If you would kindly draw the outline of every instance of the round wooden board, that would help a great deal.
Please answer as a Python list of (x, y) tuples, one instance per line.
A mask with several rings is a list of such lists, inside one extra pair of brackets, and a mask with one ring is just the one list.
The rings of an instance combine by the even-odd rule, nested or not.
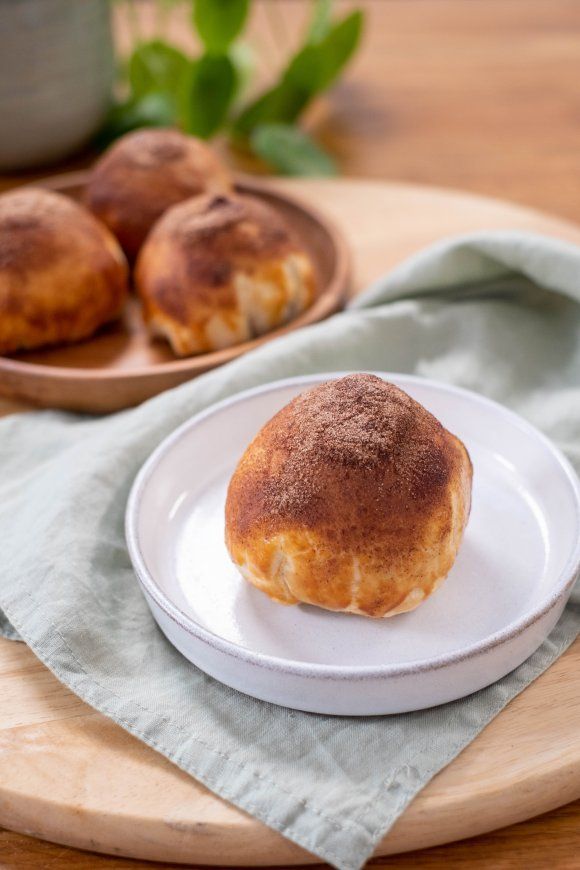
[[(218, 351), (181, 358), (175, 357), (167, 341), (152, 339), (142, 319), (141, 308), (136, 296), (132, 295), (120, 319), (104, 327), (89, 339), (75, 344), (26, 352), (0, 358), (0, 395), (12, 399), (28, 400), (36, 405), (95, 413), (111, 412), (135, 405), (165, 390), (176, 386), (202, 373), (224, 364), (276, 337), (328, 317), (344, 304), (350, 281), (350, 256), (348, 244), (332, 221), (318, 211), (314, 204), (306, 204), (265, 181), (239, 175), (236, 185), (238, 192), (259, 198), (282, 215), (310, 257), (316, 277), (316, 293), (313, 303), (301, 314), (283, 326), (253, 339)], [(50, 177), (36, 182), (36, 186), (42, 186), (82, 201), (88, 176), (87, 171)]]
[[(25, 646), (0, 639), (0, 826), (89, 850), (163, 861), (225, 865), (265, 865), (315, 862), (314, 857), (248, 815), (227, 804), (66, 690)], [(580, 796), (580, 644), (579, 640), (552, 667), (507, 707), (459, 757), (431, 781), (381, 843), (376, 854), (392, 854), (468, 837), (542, 813)], [(515, 206), (450, 191), (358, 181), (296, 181), (277, 184), (310, 199), (335, 218), (354, 247), (356, 290), (414, 251), (448, 234), (493, 228), (515, 228), (541, 232), (580, 243), (580, 228)], [(17, 406), (0, 405), (7, 413)]]

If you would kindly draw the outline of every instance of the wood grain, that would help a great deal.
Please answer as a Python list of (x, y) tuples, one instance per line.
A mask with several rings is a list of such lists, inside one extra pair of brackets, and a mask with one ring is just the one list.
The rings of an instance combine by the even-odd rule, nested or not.
[[(282, 215), (312, 262), (316, 279), (315, 299), (308, 308), (283, 326), (253, 339), (227, 348), (180, 359), (175, 356), (166, 342), (152, 340), (142, 318), (140, 306), (135, 298), (130, 298), (122, 318), (99, 331), (91, 338), (71, 345), (25, 352), (0, 358), (0, 395), (15, 400), (28, 400), (38, 406), (94, 413), (106, 413), (130, 407), (225, 363), (279, 336), (326, 318), (344, 305), (350, 281), (350, 251), (344, 236), (312, 205), (307, 205), (277, 190), (273, 184), (248, 177), (237, 177), (237, 190), (261, 199)], [(82, 201), (88, 175), (82, 172), (64, 174), (43, 179), (39, 182), (42, 186)]]
[[(25, 646), (0, 639), (0, 823), (10, 829), (81, 848), (156, 860), (225, 865), (285, 865), (313, 863), (313, 857), (258, 821), (220, 799), (148, 747), (99, 714), (62, 686)], [(378, 847), (377, 854), (391, 854), (477, 834), (545, 811), (580, 796), (580, 640), (485, 729), (482, 734), (422, 791)]]
[[(330, 316), (342, 305), (348, 289), (355, 293), (419, 248), (450, 234), (489, 227), (534, 230), (580, 242), (580, 233), (573, 224), (505, 203), (452, 191), (403, 185), (326, 180), (308, 182), (273, 180), (267, 183), (248, 179), (240, 181), (239, 187), (263, 198), (284, 214), (310, 255), (318, 275), (319, 292), (311, 307), (285, 326), (252, 340), (220, 351), (176, 360), (166, 343), (151, 341), (142, 321), (137, 302), (130, 300), (123, 320), (100, 331), (94, 338), (72, 345), (28, 352), (0, 359), (0, 395), (13, 400), (28, 400), (36, 405), (96, 413), (115, 411), (134, 405), (226, 362), (276, 337)], [(72, 173), (41, 180), (42, 184), (78, 198), (87, 177), (82, 173)], [(351, 247), (357, 259), (355, 280), (351, 281)], [(303, 189), (307, 194), (306, 200), (299, 195)]]
[[(580, 221), (580, 94), (578, 76), (580, 60), (580, 6), (576, 0), (509, 0), (357, 0), (357, 5), (364, 5), (370, 18), (363, 48), (345, 80), (315, 112), (310, 122), (316, 134), (338, 156), (342, 172), (352, 175), (464, 188), (486, 194), (505, 197)], [(577, 867), (580, 848), (580, 801), (545, 816), (471, 840), (374, 862), (384, 866), (510, 870)], [(0, 832), (0, 868), (79, 868), (149, 868), (151, 864), (78, 852), (12, 833)], [(256, 32), (270, 68), (277, 52), (261, 6), (256, 16)], [(300, 14), (300, 0), (280, 5), (290, 32)], [(85, 153), (52, 171), (85, 167), (93, 155)], [(0, 190), (35, 175), (0, 177)], [(119, 20), (120, 37), (127, 39), (123, 20)], [(241, 168), (248, 165), (238, 156)]]
[[(342, 174), (470, 189), (484, 194), (503, 197), (580, 221), (580, 92), (578, 87), (580, 46), (580, 12), (577, 0), (361, 0), (355, 2), (366, 9), (367, 25), (363, 44), (346, 77), (314, 110), (310, 122), (315, 133), (338, 160)], [(254, 17), (252, 43), (255, 47), (259, 73), (265, 81), (280, 66), (287, 50), (299, 35), (309, 0), (259, 0)], [(151, 33), (154, 16), (148, 2), (140, 3), (144, 34)], [(189, 28), (177, 19), (172, 32), (179, 42), (190, 47)], [(275, 4), (282, 22), (282, 35), (273, 33), (267, 8)], [(118, 39), (125, 47), (130, 44), (126, 19), (118, 15)], [(93, 154), (72, 158), (66, 168), (86, 166)], [(0, 186), (10, 186), (18, 178), (33, 179), (35, 172), (0, 179)], [(351, 8), (355, 0), (336, 0), (337, 7)], [(250, 166), (238, 155), (239, 166)]]
[[(226, 804), (161, 757), (90, 708), (60, 685), (24, 646), (4, 641), (0, 643), (0, 825), (77, 847), (156, 860), (226, 864), (290, 864), (311, 862), (313, 857), (246, 814)], [(379, 854), (415, 849), (479, 833), (540, 813), (580, 796), (580, 642), (506, 709), (463, 753), (425, 788), (381, 844)], [(580, 228), (519, 207), (466, 194), (366, 181), (279, 181), (280, 188), (318, 203), (347, 230), (353, 247), (355, 289), (365, 285), (407, 255), (448, 234), (486, 227), (518, 228), (538, 231), (580, 242)]]
[[(454, 870), (542, 870), (548, 867), (558, 870), (577, 870), (578, 865), (580, 800), (535, 819), (476, 838), (472, 838), (453, 844), (391, 857), (376, 858), (369, 862), (369, 867), (383, 867), (395, 870), (444, 870), (452, 866)], [(108, 856), (98, 856), (93, 853), (71, 849), (5, 830), (0, 829), (0, 867), (4, 870), (37, 870), (45, 867), (54, 870), (148, 870), (173, 866), (165, 863), (139, 861)], [(188, 864), (181, 867), (196, 868), (203, 865)]]
[(325, 145), (339, 156), (343, 173), (457, 187), (506, 198), (580, 221), (580, 64), (580, 10), (577, 0), (476, 0), (470, 3), (463, 0), (373, 0), (365, 5), (369, 16), (364, 45), (346, 80), (333, 92), (328, 110), (316, 128)]

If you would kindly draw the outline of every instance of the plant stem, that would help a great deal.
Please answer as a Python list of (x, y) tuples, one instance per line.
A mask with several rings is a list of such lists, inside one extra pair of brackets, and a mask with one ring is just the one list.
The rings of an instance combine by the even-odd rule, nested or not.
[(137, 6), (135, 0), (127, 0), (127, 17), (132, 40), (134, 48), (142, 41), (141, 26)]
[[(259, 50), (257, 54), (258, 62), (262, 64), (268, 73), (278, 75), (277, 63), (278, 58), (272, 54), (270, 41), (266, 35), (266, 39), (262, 38), (254, 40)], [(264, 7), (268, 8), (273, 0), (263, 0), (257, 5), (259, 10), (263, 10)], [(268, 28), (271, 37), (273, 35), (269, 19), (269, 12), (265, 12), (268, 22)], [(275, 47), (278, 48), (277, 44)]]
[(288, 48), (288, 34), (285, 22), (279, 4), (279, 0), (266, 0), (265, 6), (268, 11), (267, 16), (270, 31), (279, 50), (283, 50)]
[(157, 12), (156, 17), (156, 24), (157, 36), (163, 39), (166, 35), (171, 11), (175, 3), (170, 0), (156, 0), (156, 8)]

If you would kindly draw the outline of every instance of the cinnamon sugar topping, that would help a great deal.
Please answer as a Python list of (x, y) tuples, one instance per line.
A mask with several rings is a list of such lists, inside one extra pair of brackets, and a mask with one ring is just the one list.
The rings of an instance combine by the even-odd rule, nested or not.
[(275, 416), (262, 430), (261, 436), (270, 456), (267, 469), (263, 468), (254, 491), (256, 499), (253, 505), (247, 504), (249, 521), (254, 507), (259, 514), (304, 523), (308, 525), (329, 519), (332, 508), (331, 502), (338, 498), (358, 500), (372, 515), (374, 505), (383, 519), (387, 503), (400, 505), (436, 499), (448, 480), (450, 472), (450, 457), (445, 445), (446, 431), (428, 411), (397, 387), (369, 374), (355, 374), (323, 384), (298, 396)]

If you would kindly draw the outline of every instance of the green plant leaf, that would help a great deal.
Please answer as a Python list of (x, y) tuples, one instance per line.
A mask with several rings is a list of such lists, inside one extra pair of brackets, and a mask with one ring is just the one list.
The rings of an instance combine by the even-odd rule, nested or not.
[(313, 95), (327, 89), (338, 76), (353, 54), (359, 42), (362, 31), (363, 15), (361, 11), (355, 11), (331, 27), (326, 36), (315, 44), (308, 44), (294, 57), (285, 74), (285, 78), (299, 88), (308, 89)]
[(306, 133), (294, 126), (283, 124), (264, 124), (256, 127), (252, 133), (250, 141), (252, 150), (269, 164), (283, 174), (294, 176), (331, 176), (337, 173), (336, 165), (330, 156), (323, 151)]
[(313, 11), (307, 37), (307, 43), (316, 43), (322, 40), (329, 33), (331, 22), (332, 0), (314, 0)]
[(154, 40), (138, 46), (130, 57), (128, 68), (128, 75), (133, 99), (137, 100), (153, 92), (164, 93), (175, 96), (179, 90), (183, 78), (189, 66), (189, 61), (184, 54), (172, 46), (160, 40)]
[(314, 96), (329, 86), (340, 73), (356, 49), (361, 35), (363, 19), (362, 11), (355, 11), (334, 25), (320, 42), (307, 45), (298, 52), (290, 62), (279, 83), (264, 93), (242, 111), (234, 123), (233, 132), (239, 136), (248, 136), (254, 128), (261, 124), (270, 123), (291, 123), (296, 120)]
[(113, 106), (109, 112), (103, 126), (96, 135), (94, 143), (99, 148), (103, 148), (119, 137), (133, 130), (144, 127), (166, 127), (175, 125), (175, 109), (173, 100), (164, 93), (150, 93), (138, 100), (132, 100)]
[(237, 79), (234, 65), (228, 55), (216, 55), (206, 54), (191, 64), (180, 95), (180, 118), (185, 131), (207, 139), (223, 125), (236, 90)]
[(195, 0), (194, 9), (194, 23), (200, 37), (207, 51), (211, 53), (223, 53), (240, 32), (246, 20), (249, 6), (249, 0)]
[(310, 94), (283, 80), (281, 83), (263, 94), (256, 100), (244, 109), (235, 121), (233, 129), (234, 134), (243, 137), (248, 136), (255, 127), (263, 123), (274, 122), (283, 122), (290, 123), (298, 117), (310, 99)]
[(234, 96), (235, 101), (241, 100), (245, 94), (250, 84), (255, 68), (255, 53), (251, 46), (244, 42), (237, 42), (231, 48), (229, 52), (229, 56), (234, 66), (236, 73), (236, 88)]

